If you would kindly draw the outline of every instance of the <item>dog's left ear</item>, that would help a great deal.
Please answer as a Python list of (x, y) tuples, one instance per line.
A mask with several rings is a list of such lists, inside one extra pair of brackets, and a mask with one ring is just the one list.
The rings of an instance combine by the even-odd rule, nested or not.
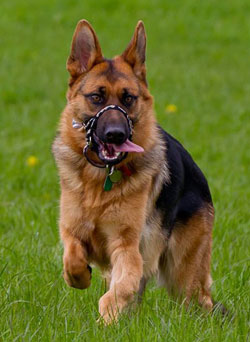
[(87, 20), (80, 20), (78, 23), (73, 36), (70, 56), (67, 61), (67, 68), (73, 80), (82, 74), (88, 72), (94, 65), (99, 63), (103, 61), (103, 58), (100, 45), (98, 39), (94, 30)]
[(146, 35), (144, 25), (142, 21), (138, 21), (133, 37), (131, 41), (126, 49), (123, 53), (122, 56), (126, 62), (130, 64), (131, 65), (136, 76), (145, 83), (146, 83), (146, 71), (145, 64), (146, 42)]

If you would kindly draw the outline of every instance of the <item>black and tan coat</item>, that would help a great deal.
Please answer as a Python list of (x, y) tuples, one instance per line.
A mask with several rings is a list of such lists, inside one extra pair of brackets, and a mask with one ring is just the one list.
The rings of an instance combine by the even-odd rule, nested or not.
[[(107, 323), (117, 318), (119, 312), (132, 300), (135, 293), (142, 293), (147, 281), (153, 276), (174, 296), (185, 296), (187, 304), (192, 297), (197, 297), (200, 304), (210, 310), (213, 306), (210, 292), (211, 282), (210, 269), (213, 217), (213, 206), (207, 183), (202, 173), (183, 146), (157, 125), (153, 108), (153, 100), (147, 87), (145, 65), (145, 51), (146, 39), (143, 23), (139, 22), (129, 45), (123, 54), (110, 60), (104, 59), (95, 33), (87, 21), (83, 20), (78, 23), (73, 39), (71, 54), (66, 65), (71, 75), (67, 97), (67, 105), (62, 114), (59, 129), (59, 133), (53, 145), (53, 151), (59, 171), (61, 187), (60, 216), (60, 233), (64, 246), (64, 278), (68, 285), (78, 288), (87, 288), (91, 282), (91, 269), (89, 265), (97, 265), (109, 281), (109, 289), (99, 300), (99, 313)], [(85, 130), (75, 130), (72, 126), (72, 119), (80, 121), (95, 115), (98, 110), (108, 104), (117, 104), (125, 109), (133, 122), (133, 142), (144, 148), (144, 153), (129, 153), (126, 159), (116, 166), (118, 170), (124, 164), (132, 172), (130, 177), (124, 175), (121, 181), (113, 186), (112, 191), (104, 192), (103, 187), (106, 175), (105, 170), (93, 166), (87, 161), (82, 152), (85, 142)], [(134, 101), (124, 102), (124, 92), (134, 95)], [(93, 151), (92, 158), (97, 161), (99, 156)]]

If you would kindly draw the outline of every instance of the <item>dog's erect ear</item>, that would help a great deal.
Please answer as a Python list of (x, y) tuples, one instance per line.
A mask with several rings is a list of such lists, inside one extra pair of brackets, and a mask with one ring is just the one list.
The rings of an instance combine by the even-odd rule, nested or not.
[(142, 21), (138, 21), (133, 37), (131, 41), (125, 51), (123, 52), (122, 56), (126, 62), (130, 64), (132, 67), (136, 76), (140, 79), (146, 83), (146, 71), (145, 64), (146, 42), (146, 35), (144, 25)]
[(80, 75), (88, 71), (96, 64), (102, 62), (103, 58), (99, 42), (95, 33), (93, 29), (89, 23), (85, 20), (78, 21), (78, 23), (73, 36), (71, 49), (71, 53), (67, 61), (67, 69), (71, 75), (74, 79)]

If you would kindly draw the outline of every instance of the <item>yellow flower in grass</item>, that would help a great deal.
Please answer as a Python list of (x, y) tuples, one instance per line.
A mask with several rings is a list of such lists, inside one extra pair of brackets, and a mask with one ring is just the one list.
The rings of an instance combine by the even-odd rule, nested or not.
[(38, 158), (35, 156), (29, 156), (27, 159), (27, 164), (29, 167), (33, 167), (37, 165), (39, 162)]
[(167, 105), (166, 105), (165, 109), (167, 113), (176, 113), (177, 111), (178, 110), (176, 105), (174, 104), (169, 104)]

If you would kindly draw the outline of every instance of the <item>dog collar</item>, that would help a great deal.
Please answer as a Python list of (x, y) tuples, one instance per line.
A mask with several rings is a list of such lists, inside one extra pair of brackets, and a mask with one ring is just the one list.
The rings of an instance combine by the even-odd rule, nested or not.
[[(104, 168), (108, 166), (108, 164), (99, 164), (90, 159), (87, 152), (88, 152), (89, 148), (93, 148), (94, 142), (95, 141), (93, 137), (94, 131), (97, 125), (98, 119), (107, 111), (111, 109), (112, 110), (117, 110), (123, 114), (127, 120), (129, 129), (129, 140), (132, 140), (132, 134), (133, 126), (132, 122), (127, 113), (124, 109), (117, 105), (111, 105), (113, 104), (106, 106), (99, 111), (97, 113), (94, 117), (90, 118), (87, 122), (78, 122), (73, 119), (72, 124), (73, 128), (78, 129), (84, 128), (86, 131), (86, 144), (83, 149), (83, 153), (88, 161), (90, 163), (94, 166), (100, 168)], [(126, 152), (120, 161), (124, 160), (127, 156)]]

